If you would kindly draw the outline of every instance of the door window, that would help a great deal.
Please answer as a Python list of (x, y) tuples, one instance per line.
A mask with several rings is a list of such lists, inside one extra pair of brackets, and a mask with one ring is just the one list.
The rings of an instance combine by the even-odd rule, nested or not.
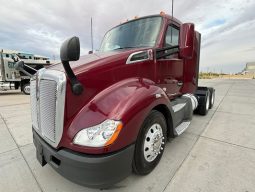
[(175, 46), (179, 44), (179, 29), (176, 28), (178, 27), (175, 27), (171, 25), (170, 25), (167, 30), (165, 41), (165, 47)]
[[(169, 25), (167, 30), (164, 44), (164, 47), (170, 47), (179, 45), (179, 30), (176, 26), (170, 25)], [(178, 48), (173, 48), (175, 49), (166, 50), (165, 53), (174, 53), (178, 51)], [(170, 56), (166, 56), (165, 59), (173, 58), (173, 55), (168, 55)]]

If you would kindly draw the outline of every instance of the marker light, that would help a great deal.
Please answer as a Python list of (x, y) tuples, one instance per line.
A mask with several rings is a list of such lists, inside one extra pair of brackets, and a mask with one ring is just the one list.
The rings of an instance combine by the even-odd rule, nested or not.
[(161, 10), (160, 15), (165, 15), (165, 13), (166, 12), (162, 11)]

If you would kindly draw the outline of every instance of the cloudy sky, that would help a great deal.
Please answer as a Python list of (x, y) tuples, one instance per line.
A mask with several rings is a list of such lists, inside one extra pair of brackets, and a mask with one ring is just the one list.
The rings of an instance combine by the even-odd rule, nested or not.
[[(94, 29), (94, 38), (95, 48), (99, 48), (104, 33), (110, 28), (128, 19), (132, 19), (135, 16), (142, 16), (159, 13), (161, 11), (171, 14), (171, 0), (105, 0), (103, 1), (87, 0), (0, 0), (0, 48), (19, 50), (47, 56), (51, 57), (59, 55), (59, 48), (64, 39), (74, 35), (79, 36), (82, 48), (82, 54), (86, 54), (90, 48), (90, 18), (93, 17)], [(255, 0), (250, 0), (174, 0), (174, 15), (183, 22), (194, 22), (196, 25), (196, 29), (202, 33), (201, 64), (202, 71), (231, 72), (236, 72), (241, 71), (247, 61), (255, 61)]]

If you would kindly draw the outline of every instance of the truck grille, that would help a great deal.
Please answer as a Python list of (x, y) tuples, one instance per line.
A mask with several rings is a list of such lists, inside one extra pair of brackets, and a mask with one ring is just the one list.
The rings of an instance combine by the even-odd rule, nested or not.
[(64, 111), (65, 95), (66, 81), (65, 74), (62, 72), (44, 69), (39, 71), (37, 79), (32, 79), (30, 84), (31, 96), (31, 103), (32, 123), (33, 127), (38, 134), (43, 138), (51, 145), (56, 148), (61, 138), (63, 130)]
[(30, 83), (30, 91), (31, 103), (30, 101), (31, 105), (31, 109), (32, 119), (32, 124), (35, 129), (39, 130), (38, 121), (37, 108), (36, 104), (37, 106), (36, 97), (36, 82), (35, 80), (31, 80)]
[(41, 127), (42, 135), (46, 137), (52, 141), (55, 142), (56, 138), (56, 121), (55, 123), (56, 117), (56, 105), (57, 89), (57, 85), (55, 81), (49, 80), (41, 80), (40, 83), (40, 123)]

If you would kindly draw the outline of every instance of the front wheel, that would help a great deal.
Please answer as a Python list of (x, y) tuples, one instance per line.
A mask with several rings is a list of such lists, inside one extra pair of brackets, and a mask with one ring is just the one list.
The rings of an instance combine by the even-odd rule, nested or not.
[(30, 85), (31, 84), (27, 83), (23, 85), (21, 89), (24, 94), (29, 95), (30, 93)]
[(138, 174), (143, 175), (150, 173), (156, 166), (160, 160), (164, 151), (166, 139), (167, 137), (167, 126), (165, 118), (163, 114), (157, 111), (153, 110), (147, 117), (144, 122), (141, 128), (136, 144), (134, 157), (133, 164), (133, 168), (134, 172)]

